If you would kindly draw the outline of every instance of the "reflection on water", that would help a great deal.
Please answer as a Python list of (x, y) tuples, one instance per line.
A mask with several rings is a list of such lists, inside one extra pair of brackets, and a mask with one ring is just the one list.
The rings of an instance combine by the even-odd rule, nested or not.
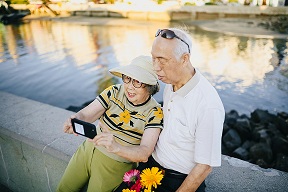
[[(150, 55), (150, 49), (157, 26), (152, 25), (134, 26), (87, 26), (47, 21), (33, 21), (16, 26), (9, 25), (5, 26), (0, 25), (0, 73), (0, 90), (36, 100), (53, 105), (66, 108), (71, 105), (80, 105), (92, 99), (108, 85), (115, 83), (115, 79), (110, 76), (108, 70), (113, 67), (127, 64), (135, 57), (141, 54)], [(192, 54), (191, 58), (193, 65), (200, 69), (215, 87), (218, 91), (227, 111), (235, 109), (242, 113), (248, 114), (256, 108), (266, 109), (271, 112), (284, 111), (288, 112), (287, 98), (288, 94), (288, 78), (280, 74), (280, 68), (288, 64), (288, 44), (287, 40), (260, 39), (228, 36), (217, 33), (206, 32), (191, 27), (191, 33), (193, 40)], [(163, 88), (156, 96), (157, 101), (161, 101)]]
[(192, 59), (197, 67), (204, 71), (209, 80), (214, 84), (224, 102), (226, 109), (240, 109), (241, 112), (250, 112), (256, 108), (268, 109), (270, 111), (287, 111), (288, 79), (280, 74), (278, 69), (279, 65), (288, 65), (287, 48), (288, 44), (286, 40), (258, 39), (243, 37), (224, 36), (216, 33), (199, 33), (193, 36), (195, 42), (194, 51), (196, 56)]

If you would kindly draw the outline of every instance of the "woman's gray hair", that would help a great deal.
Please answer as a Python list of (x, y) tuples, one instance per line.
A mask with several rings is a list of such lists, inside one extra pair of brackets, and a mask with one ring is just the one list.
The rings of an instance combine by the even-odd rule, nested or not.
[(146, 88), (150, 95), (154, 95), (155, 94), (160, 90), (160, 86), (158, 82), (157, 83), (156, 85), (150, 85), (146, 84)]
[[(187, 29), (181, 28), (169, 28), (169, 30), (172, 30), (175, 34), (186, 42), (189, 46), (190, 50), (190, 54), (191, 54), (192, 46), (192, 40)], [(181, 41), (179, 41), (181, 40), (177, 41), (177, 45), (174, 50), (174, 53), (177, 59), (180, 59), (183, 54), (185, 53), (189, 53), (189, 50), (187, 45)]]

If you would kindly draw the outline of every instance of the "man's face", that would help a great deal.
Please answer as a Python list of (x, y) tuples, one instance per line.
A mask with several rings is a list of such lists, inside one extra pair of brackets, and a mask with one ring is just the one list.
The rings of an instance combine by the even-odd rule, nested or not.
[(175, 56), (173, 49), (174, 48), (176, 44), (174, 40), (177, 40), (175, 39), (171, 40), (160, 37), (156, 37), (154, 41), (152, 47), (151, 54), (153, 59), (153, 63), (154, 69), (156, 72), (158, 76), (159, 80), (167, 84), (173, 84), (179, 80), (179, 77), (181, 69), (179, 69), (179, 62)]

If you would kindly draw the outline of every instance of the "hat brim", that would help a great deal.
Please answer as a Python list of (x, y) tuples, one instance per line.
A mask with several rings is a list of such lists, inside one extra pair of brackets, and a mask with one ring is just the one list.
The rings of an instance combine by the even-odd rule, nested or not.
[(114, 68), (109, 70), (110, 73), (121, 78), (122, 78), (122, 74), (123, 74), (139, 81), (146, 84), (151, 85), (156, 85), (157, 83), (157, 75), (156, 77), (148, 71), (138, 66), (134, 65), (126, 65), (128, 66), (123, 66)]

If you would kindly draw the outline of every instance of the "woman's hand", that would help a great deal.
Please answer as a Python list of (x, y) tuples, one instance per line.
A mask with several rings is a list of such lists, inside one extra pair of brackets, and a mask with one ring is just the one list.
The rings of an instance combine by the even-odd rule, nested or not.
[(114, 137), (113, 135), (109, 130), (107, 125), (99, 123), (98, 125), (101, 127), (103, 132), (96, 136), (92, 139), (88, 139), (88, 141), (93, 142), (95, 146), (102, 146), (106, 148), (108, 152), (111, 152), (132, 162), (147, 162), (149, 157), (152, 153), (153, 151), (159, 136), (161, 129), (159, 128), (153, 128), (145, 129), (145, 130), (142, 137), (140, 145), (130, 146), (123, 146), (116, 142)]
[(110, 132), (107, 126), (108, 125), (102, 124), (99, 120), (98, 126), (100, 126), (101, 127), (103, 132), (94, 137), (92, 141), (92, 139), (88, 139), (89, 141), (94, 143), (97, 146), (102, 146), (106, 148), (108, 152), (116, 153), (120, 151), (120, 144), (117, 143), (114, 138), (113, 134), (111, 133)]
[(70, 119), (69, 117), (65, 122), (63, 126), (63, 131), (66, 133), (73, 134), (77, 136), (79, 134), (77, 134), (73, 131), (72, 122), (71, 124), (71, 119), (76, 118), (75, 114), (74, 116), (73, 114), (71, 117), (70, 115)]

